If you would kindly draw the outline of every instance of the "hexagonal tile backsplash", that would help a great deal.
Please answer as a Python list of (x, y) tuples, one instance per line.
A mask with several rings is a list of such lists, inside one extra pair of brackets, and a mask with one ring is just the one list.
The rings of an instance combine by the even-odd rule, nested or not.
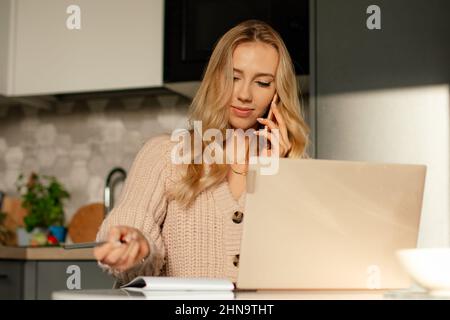
[[(151, 137), (163, 133), (170, 133), (177, 128), (185, 128), (187, 124), (187, 113), (189, 100), (180, 96), (167, 94), (169, 95), (128, 97), (108, 99), (97, 99), (78, 101), (67, 101), (51, 104), (46, 109), (42, 105), (16, 104), (0, 105), (0, 190), (16, 197), (15, 182), (20, 173), (27, 175), (33, 171), (43, 174), (54, 175), (64, 184), (72, 195), (66, 206), (66, 220), (69, 221), (78, 208), (91, 202), (103, 202), (103, 190), (106, 176), (113, 167), (119, 166), (128, 171), (140, 147)], [(121, 193), (119, 187), (117, 193)]]

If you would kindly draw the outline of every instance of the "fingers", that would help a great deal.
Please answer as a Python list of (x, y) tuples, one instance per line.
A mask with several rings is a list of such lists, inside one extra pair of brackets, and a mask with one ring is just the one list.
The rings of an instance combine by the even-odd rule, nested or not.
[(126, 251), (118, 260), (113, 266), (116, 270), (120, 271), (124, 271), (130, 268), (135, 264), (137, 252), (139, 251), (139, 243), (136, 241), (132, 241), (131, 243), (126, 246), (128, 247)]
[(146, 249), (147, 245), (142, 241), (137, 240), (133, 240), (128, 243), (122, 244), (123, 249), (119, 251), (118, 249), (107, 256), (106, 261), (109, 266), (116, 270), (120, 272), (125, 271), (132, 267), (138, 263), (147, 256), (148, 250)]
[(138, 234), (136, 229), (130, 229), (123, 238), (122, 240), (126, 243), (128, 243), (134, 240), (137, 240), (138, 238)]
[(265, 125), (271, 129), (271, 130), (279, 128), (277, 126), (272, 120), (263, 118), (257, 118), (257, 121)]
[(263, 136), (271, 142), (271, 144), (275, 144), (278, 143), (282, 146), (284, 147), (285, 145), (281, 138), (280, 140), (279, 137), (279, 135), (275, 135), (274, 132), (260, 131), (256, 131), (255, 134), (261, 136)]
[(149, 244), (146, 238), (142, 236), (138, 241), (139, 243), (139, 256), (141, 259), (147, 257), (150, 253), (150, 249)]
[(264, 136), (265, 138), (269, 140), (272, 146), (277, 145), (279, 145), (279, 155), (280, 157), (284, 157), (287, 153), (289, 149), (283, 140), (279, 138), (279, 135), (275, 135), (274, 132), (269, 132), (262, 130), (260, 131), (256, 131), (255, 134), (260, 136)]
[(276, 91), (275, 93), (272, 100), (272, 104), (276, 104), (277, 102), (278, 95)]
[(130, 238), (129, 234), (133, 233), (134, 228), (126, 226), (115, 226), (113, 227), (112, 227), (108, 235), (108, 242), (126, 241), (126, 239)]
[[(277, 99), (277, 93), (275, 93), (271, 102), (271, 104), (270, 109), (268, 114), (267, 119), (272, 120), (274, 107), (276, 107)], [(267, 126), (266, 124), (265, 130), (267, 130)]]
[(120, 231), (121, 230), (117, 227), (113, 227), (108, 234), (107, 242), (113, 242), (120, 241), (121, 234)]
[(146, 239), (139, 230), (131, 227), (123, 226), (112, 227), (108, 235), (108, 242), (94, 249), (94, 255), (97, 260), (113, 269), (121, 272), (130, 268), (147, 256), (149, 253), (149, 246)]
[(101, 262), (102, 261), (103, 261), (108, 254), (110, 252), (113, 250), (113, 246), (117, 244), (114, 242), (108, 242), (98, 247), (94, 248), (93, 253), (96, 259), (97, 260)]
[[(286, 142), (289, 142), (287, 129), (284, 119), (279, 110), (278, 107), (272, 108), (277, 122), (279, 126), (280, 132), (284, 141)], [(285, 143), (287, 144), (289, 143)]]
[(120, 258), (124, 255), (127, 250), (129, 245), (125, 244), (121, 244), (119, 247), (115, 247), (110, 250), (101, 262), (113, 268), (114, 268), (116, 264), (118, 264)]
[(140, 251), (140, 246), (138, 242), (137, 242), (130, 246), (130, 249), (128, 253), (128, 257), (126, 263), (126, 265), (131, 267), (137, 259)]
[[(269, 112), (267, 118), (267, 119), (271, 120), (273, 116), (273, 109), (274, 108), (270, 107)], [(268, 126), (266, 124), (264, 127), (265, 132), (266, 131), (268, 130)], [(264, 118), (259, 118), (262, 119)]]
[(272, 150), (270, 149), (264, 148), (261, 152), (260, 156), (263, 157), (271, 157), (272, 155)]
[(111, 228), (108, 234), (107, 242), (101, 246), (94, 248), (93, 253), (97, 260), (101, 262), (105, 260), (106, 256), (111, 253), (115, 249), (120, 247), (121, 243), (120, 239), (122, 239), (127, 232), (127, 227), (117, 226)]
[(257, 117), (257, 121), (265, 125), (272, 131), (275, 129), (279, 129), (281, 137), (280, 141), (286, 150), (286, 154), (291, 148), (291, 144), (288, 137), (288, 133), (286, 125), (284, 119), (275, 102), (274, 102), (276, 97), (274, 96), (272, 100), (272, 105), (271, 110), (273, 113), (275, 117), (276, 123), (270, 119), (258, 118)]

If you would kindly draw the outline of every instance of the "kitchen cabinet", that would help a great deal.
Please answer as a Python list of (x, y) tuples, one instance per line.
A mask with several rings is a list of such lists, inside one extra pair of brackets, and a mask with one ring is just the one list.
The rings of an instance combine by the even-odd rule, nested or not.
[(79, 267), (80, 273), (80, 289), (111, 289), (114, 284), (114, 279), (99, 268), (96, 261), (45, 261), (33, 260), (35, 261), (0, 260), (0, 300), (9, 299), (36, 299), (40, 300), (47, 299), (51, 299), (51, 294), (55, 291), (68, 289), (67, 282), (72, 273), (67, 273), (68, 267), (74, 265)]
[(419, 0), (375, 1), (379, 9), (380, 29), (367, 28), (367, 20), (375, 13), (368, 7), (375, 3), (367, 0), (313, 0), (311, 8), (311, 71), (310, 79), (311, 89), (310, 105), (315, 118), (315, 157), (325, 159), (426, 164), (428, 168), (418, 246), (424, 247), (447, 247), (450, 243), (449, 190), (450, 166), (449, 151), (450, 139), (449, 103), (450, 81), (450, 43), (448, 39), (450, 31), (450, 21), (448, 17), (450, 2), (443, 0), (423, 1)]
[(23, 274), (24, 264), (17, 261), (4, 261), (0, 260), (0, 300), (5, 300), (12, 299), (16, 300), (18, 299), (22, 299), (23, 293)]
[[(163, 68), (163, 0), (134, 0), (130, 1), (114, 0), (1, 0), (0, 5), (0, 94), (11, 96), (19, 96), (108, 90), (162, 86)], [(76, 29), (78, 21), (80, 28)]]
[(240, 22), (250, 19), (258, 19), (271, 24), (282, 37), (291, 56), (297, 74), (304, 76), (309, 75), (309, 0), (248, 0), (244, 1), (238, 0), (225, 1), (219, 0), (165, 0), (165, 9), (164, 80), (168, 83), (183, 81), (200, 81), (215, 44), (223, 34)]
[(45, 247), (39, 248), (5, 247), (0, 246), (0, 300), (7, 299), (51, 299), (52, 292), (61, 290), (96, 289), (109, 289), (113, 288), (115, 280), (114, 278), (100, 269), (92, 254), (92, 249), (69, 250), (65, 250), (61, 248), (52, 248)]
[(107, 289), (111, 289), (114, 284), (114, 279), (100, 269), (95, 261), (26, 261), (0, 260), (0, 299), (36, 299), (40, 300), (45, 299), (51, 299), (51, 294), (55, 291), (68, 289), (67, 283), (68, 279), (72, 274), (67, 272), (69, 266), (78, 266), (80, 271), (80, 289), (96, 289), (100, 288)]

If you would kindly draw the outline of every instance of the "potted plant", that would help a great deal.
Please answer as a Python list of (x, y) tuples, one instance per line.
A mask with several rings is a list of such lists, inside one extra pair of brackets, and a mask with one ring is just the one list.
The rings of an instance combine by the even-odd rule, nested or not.
[(39, 245), (54, 244), (58, 242), (64, 242), (66, 230), (64, 225), (65, 221), (64, 214), (64, 200), (69, 199), (70, 195), (61, 183), (55, 177), (44, 175), (41, 176), (33, 172), (25, 183), (23, 174), (19, 175), (16, 186), (22, 200), (22, 205), (28, 212), (24, 219), (25, 230), (32, 233), (31, 240), (31, 245)]

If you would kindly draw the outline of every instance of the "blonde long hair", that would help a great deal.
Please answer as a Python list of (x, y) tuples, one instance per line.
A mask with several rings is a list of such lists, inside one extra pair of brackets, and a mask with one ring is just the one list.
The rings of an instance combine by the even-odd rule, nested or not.
[[(199, 88), (190, 106), (188, 115), (190, 128), (191, 145), (193, 145), (194, 133), (193, 125), (194, 121), (201, 121), (203, 131), (210, 129), (219, 129), (225, 135), (225, 130), (231, 127), (228, 122), (229, 116), (229, 105), (233, 90), (233, 70), (232, 55), (235, 48), (241, 43), (259, 41), (271, 45), (279, 52), (279, 62), (275, 77), (276, 90), (279, 96), (278, 109), (284, 118), (292, 148), (286, 157), (293, 158), (308, 158), (306, 152), (309, 142), (309, 128), (304, 119), (299, 99), (299, 91), (293, 65), (287, 49), (281, 37), (274, 29), (264, 22), (256, 20), (248, 20), (237, 25), (224, 34), (217, 43), (211, 56)], [(183, 206), (189, 206), (202, 191), (219, 184), (226, 178), (229, 169), (228, 164), (210, 164), (207, 171), (205, 163), (195, 165), (193, 160), (196, 155), (192, 153), (192, 160), (181, 179), (169, 194)], [(207, 146), (206, 142), (202, 142), (202, 150)]]

